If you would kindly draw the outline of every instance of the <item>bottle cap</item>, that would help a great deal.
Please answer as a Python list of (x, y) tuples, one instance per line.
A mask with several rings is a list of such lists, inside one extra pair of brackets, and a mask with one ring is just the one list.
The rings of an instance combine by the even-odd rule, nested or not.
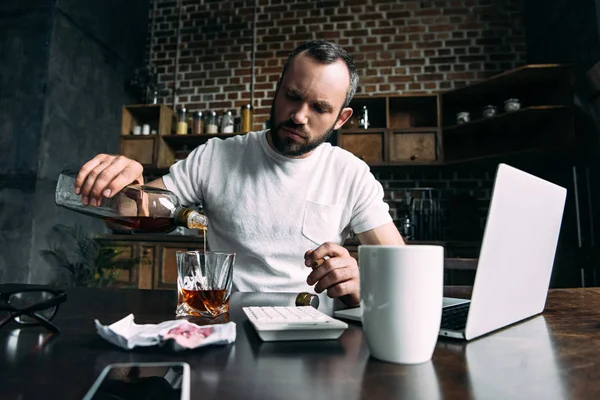
[(316, 309), (318, 309), (320, 302), (319, 298), (317, 295), (311, 294), (307, 292), (302, 292), (297, 295), (295, 302), (295, 306), (311, 306), (315, 308)]

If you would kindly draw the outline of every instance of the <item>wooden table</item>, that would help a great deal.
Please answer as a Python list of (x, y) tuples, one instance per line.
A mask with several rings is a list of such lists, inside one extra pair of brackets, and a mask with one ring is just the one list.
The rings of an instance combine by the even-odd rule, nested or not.
[(18, 328), (13, 322), (0, 330), (0, 399), (80, 399), (104, 367), (114, 362), (182, 360), (189, 363), (192, 370), (192, 399), (393, 399), (600, 399), (600, 289), (550, 290), (546, 310), (542, 315), (468, 343), (440, 337), (431, 362), (415, 366), (396, 365), (379, 361), (370, 357), (360, 324), (352, 324), (339, 340), (330, 341), (262, 343), (241, 312), (241, 305), (287, 302), (291, 295), (238, 293), (233, 296), (229, 318), (237, 323), (237, 339), (234, 345), (205, 348), (178, 354), (159, 349), (149, 348), (127, 352), (106, 342), (96, 334), (93, 319), (109, 324), (133, 312), (138, 323), (155, 323), (173, 318), (176, 301), (175, 292), (128, 289), (69, 289), (68, 299), (54, 319), (63, 332), (50, 337), (39, 327)]

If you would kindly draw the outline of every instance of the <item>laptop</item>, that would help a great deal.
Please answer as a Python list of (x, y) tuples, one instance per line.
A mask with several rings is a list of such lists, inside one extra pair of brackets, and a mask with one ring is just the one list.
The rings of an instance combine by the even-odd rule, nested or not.
[[(470, 340), (543, 312), (546, 301), (566, 199), (566, 189), (530, 174), (505, 164), (499, 164), (496, 176), (474, 282), (471, 300), (444, 298), (440, 336)], [(357, 321), (361, 320), (361, 307), (352, 309), (334, 311), (334, 317)]]

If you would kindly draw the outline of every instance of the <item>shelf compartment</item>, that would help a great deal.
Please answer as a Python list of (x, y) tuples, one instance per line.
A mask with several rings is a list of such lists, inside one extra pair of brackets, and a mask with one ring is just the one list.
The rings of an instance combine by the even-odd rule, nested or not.
[(356, 156), (370, 165), (381, 165), (387, 163), (386, 153), (387, 145), (385, 129), (367, 129), (369, 130), (351, 131), (339, 130), (338, 142), (340, 147), (352, 153)]
[(572, 149), (574, 145), (573, 116), (572, 106), (536, 106), (497, 116), (447, 128), (443, 130), (444, 145), (444, 162), (448, 163), (493, 157), (535, 150)]
[(137, 161), (145, 167), (161, 168), (165, 168), (171, 165), (174, 161), (174, 151), (162, 140), (163, 136), (153, 135), (147, 136), (121, 136), (120, 143), (120, 154)]
[(456, 124), (457, 114), (461, 112), (469, 112), (472, 121), (483, 117), (483, 108), (489, 105), (495, 106), (499, 113), (504, 113), (505, 101), (512, 98), (518, 99), (522, 109), (538, 106), (549, 105), (572, 105), (572, 70), (569, 65), (551, 64), (534, 64), (525, 66), (498, 75), (488, 79), (463, 88), (453, 90), (442, 94), (441, 99), (443, 114), (442, 126), (447, 127)]
[(569, 111), (573, 108), (571, 106), (555, 105), (550, 105), (546, 106), (534, 106), (521, 109), (517, 111), (498, 114), (492, 117), (479, 119), (463, 124), (454, 125), (443, 129), (444, 138), (448, 138), (448, 135), (465, 134), (473, 133), (474, 131), (487, 130), (493, 129), (497, 131), (503, 129), (509, 124), (536, 124), (542, 119), (559, 111)]
[(410, 162), (416, 164), (423, 162), (431, 162), (437, 160), (437, 141), (436, 134), (437, 130), (427, 131), (390, 130), (389, 135), (390, 144), (389, 147), (389, 159), (390, 163), (406, 163)]
[(149, 125), (151, 130), (156, 130), (158, 135), (170, 135), (172, 130), (173, 124), (175, 120), (175, 114), (172, 109), (164, 105), (125, 105), (122, 110), (121, 136), (132, 136), (134, 126), (141, 126), (145, 124)]
[(388, 117), (387, 126), (392, 129), (407, 129), (421, 127), (437, 126), (438, 122), (438, 109), (437, 104), (438, 100), (437, 95), (429, 95), (427, 96), (411, 96), (389, 97), (388, 109)]
[(349, 120), (341, 127), (342, 131), (350, 129), (354, 130), (358, 129), (358, 119), (362, 109), (365, 105), (368, 111), (369, 123), (370, 128), (375, 129), (386, 128), (387, 120), (386, 112), (387, 106), (387, 97), (367, 97), (355, 96), (350, 105), (353, 110), (353, 114)]

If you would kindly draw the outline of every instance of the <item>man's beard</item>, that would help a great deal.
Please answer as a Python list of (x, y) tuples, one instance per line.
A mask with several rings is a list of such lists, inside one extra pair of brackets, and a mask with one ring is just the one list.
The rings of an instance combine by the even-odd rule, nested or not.
[(310, 152), (329, 139), (334, 130), (335, 123), (322, 135), (311, 141), (310, 140), (305, 143), (299, 143), (292, 139), (287, 137), (280, 137), (279, 133), (282, 128), (285, 127), (298, 131), (302, 136), (307, 137), (308, 135), (303, 126), (295, 123), (290, 119), (280, 123), (275, 118), (275, 105), (273, 101), (270, 114), (271, 134), (272, 143), (277, 152), (285, 156), (292, 157), (296, 157), (301, 156)]

